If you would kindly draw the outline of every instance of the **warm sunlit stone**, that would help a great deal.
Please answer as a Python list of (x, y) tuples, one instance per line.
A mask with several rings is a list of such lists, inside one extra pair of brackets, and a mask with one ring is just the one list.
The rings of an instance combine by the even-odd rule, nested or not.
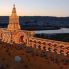
[(9, 21), (8, 30), (20, 30), (19, 19), (19, 18), (16, 13), (16, 9), (14, 4), (11, 16), (9, 17)]
[(19, 16), (17, 16), (15, 5), (13, 5), (13, 8), (11, 16), (9, 16), (9, 23), (7, 28), (1, 28), (0, 31), (1, 32), (0, 35), (0, 39), (5, 42), (10, 43), (12, 44), (13, 42), (16, 43), (27, 43), (25, 44), (29, 43), (26, 41), (28, 41), (28, 37), (31, 35), (33, 35), (33, 32), (22, 30), (21, 29), (19, 22)]

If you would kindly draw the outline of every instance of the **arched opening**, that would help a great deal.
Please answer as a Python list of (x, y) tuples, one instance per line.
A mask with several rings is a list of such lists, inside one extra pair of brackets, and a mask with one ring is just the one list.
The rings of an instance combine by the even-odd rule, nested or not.
[(24, 38), (24, 36), (20, 36), (19, 42), (22, 43), (25, 41), (23, 40)]

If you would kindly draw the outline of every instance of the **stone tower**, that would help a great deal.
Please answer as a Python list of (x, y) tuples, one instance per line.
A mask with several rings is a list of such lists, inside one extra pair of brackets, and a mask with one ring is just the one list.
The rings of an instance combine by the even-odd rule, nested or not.
[(14, 4), (13, 7), (13, 8), (11, 16), (9, 18), (8, 30), (13, 31), (22, 29), (20, 27), (19, 21), (19, 18), (16, 13), (16, 9)]

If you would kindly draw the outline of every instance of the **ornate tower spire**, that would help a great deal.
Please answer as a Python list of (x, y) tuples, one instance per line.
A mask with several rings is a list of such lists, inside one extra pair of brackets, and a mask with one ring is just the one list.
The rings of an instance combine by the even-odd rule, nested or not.
[(15, 3), (13, 6), (12, 15), (15, 14), (17, 17), (16, 12)]
[(14, 3), (12, 13), (10, 17), (9, 18), (8, 30), (14, 30), (12, 31), (16, 30), (20, 30), (19, 19), (19, 18), (16, 13), (16, 10), (15, 5)]

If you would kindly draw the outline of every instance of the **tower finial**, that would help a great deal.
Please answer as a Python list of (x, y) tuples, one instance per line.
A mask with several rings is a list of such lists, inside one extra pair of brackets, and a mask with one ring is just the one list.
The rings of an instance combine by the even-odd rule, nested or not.
[(15, 8), (15, 4), (13, 4), (14, 9)]
[(15, 3), (14, 5), (13, 3), (13, 8), (12, 13), (16, 13)]

